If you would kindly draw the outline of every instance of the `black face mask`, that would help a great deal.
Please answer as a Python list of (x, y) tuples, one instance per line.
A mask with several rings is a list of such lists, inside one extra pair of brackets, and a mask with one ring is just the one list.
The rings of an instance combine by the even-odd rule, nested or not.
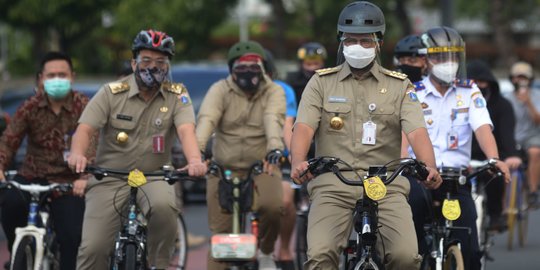
[(256, 72), (249, 71), (245, 72), (234, 72), (235, 78), (237, 78), (233, 81), (237, 84), (239, 88), (246, 92), (255, 92), (258, 88), (262, 80), (262, 72)]
[(400, 65), (396, 67), (400, 70), (399, 71), (407, 75), (409, 80), (414, 83), (422, 80), (422, 68), (408, 65)]
[(491, 89), (488, 87), (484, 88), (480, 88), (479, 86), (479, 88), (483, 96), (486, 100), (490, 100), (489, 99), (491, 95)]
[(308, 70), (302, 69), (302, 72), (305, 78), (308, 80), (315, 74), (315, 70)]

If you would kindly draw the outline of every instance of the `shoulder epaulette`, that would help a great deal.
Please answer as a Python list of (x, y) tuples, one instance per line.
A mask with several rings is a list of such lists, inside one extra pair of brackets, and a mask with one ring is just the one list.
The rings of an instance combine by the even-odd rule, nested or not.
[(472, 88), (474, 84), (474, 80), (470, 79), (458, 79), (457, 81), (456, 79), (455, 85), (460, 87), (467, 88)]
[(113, 82), (108, 84), (108, 86), (113, 94), (115, 94), (123, 92), (128, 91), (130, 88), (129, 84), (125, 81), (121, 81), (123, 82)]
[(426, 87), (425, 86), (422, 81), (418, 81), (418, 82), (413, 83), (415, 90), (418, 91), (425, 90)]
[(335, 73), (339, 71), (341, 69), (338, 67), (330, 67), (332, 68), (328, 68), (320, 69), (316, 70), (316, 72), (319, 76), (323, 76), (329, 74)]
[(175, 83), (165, 82), (167, 83), (163, 83), (163, 89), (169, 92), (171, 92), (175, 94), (180, 95), (186, 92), (187, 92), (187, 90), (185, 86), (181, 83)]
[(387, 69), (381, 67), (380, 69), (382, 73), (383, 73), (387, 75), (401, 80), (405, 80), (407, 77), (407, 75), (406, 74), (395, 71), (391, 71)]

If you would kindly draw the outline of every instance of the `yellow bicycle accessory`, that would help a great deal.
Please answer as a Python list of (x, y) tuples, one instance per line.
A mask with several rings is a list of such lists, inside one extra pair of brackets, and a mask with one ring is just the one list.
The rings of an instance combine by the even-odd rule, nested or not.
[(460, 205), (458, 200), (456, 199), (451, 200), (449, 199), (445, 199), (443, 203), (442, 209), (442, 213), (445, 218), (452, 221), (456, 220), (460, 217), (461, 213)]
[(142, 172), (137, 169), (136, 169), (132, 171), (131, 171), (128, 176), (128, 185), (132, 187), (139, 187), (147, 183), (147, 180), (145, 176)]
[(376, 201), (381, 199), (385, 197), (387, 191), (386, 187), (379, 176), (374, 176), (376, 177), (371, 177), (364, 180), (364, 184), (365, 192), (369, 198)]

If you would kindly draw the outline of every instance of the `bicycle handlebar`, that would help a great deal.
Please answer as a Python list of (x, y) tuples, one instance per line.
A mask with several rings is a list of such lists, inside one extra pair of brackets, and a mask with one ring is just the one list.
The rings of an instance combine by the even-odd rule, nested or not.
[(489, 159), (480, 163), (471, 161), (471, 166), (475, 171), (467, 176), (467, 180), (469, 180), (474, 177), (478, 176), (478, 175), (487, 171), (495, 171), (496, 178), (497, 177), (499, 177), (503, 175), (501, 171), (496, 167), (497, 160), (493, 159)]
[[(225, 173), (226, 169), (220, 164), (214, 161), (213, 160), (210, 164), (209, 169), (209, 173), (214, 174), (218, 174), (220, 179), (223, 181), (228, 181)], [(261, 174), (263, 171), (263, 162), (259, 160), (258, 160), (250, 166), (247, 178), (244, 180), (252, 180), (253, 176)]]
[(48, 185), (30, 184), (21, 184), (15, 181), (6, 181), (4, 182), (0, 182), (0, 189), (8, 189), (14, 187), (20, 190), (28, 192), (33, 194), (37, 194), (54, 191), (59, 191), (63, 193), (68, 192), (72, 190), (72, 184), (64, 183), (53, 183)]
[[(149, 172), (148, 173), (144, 172), (142, 173), (146, 176), (153, 177), (163, 177), (165, 181), (171, 185), (183, 178), (188, 178), (189, 176), (188, 171), (179, 171), (172, 169), (170, 169), (165, 166), (161, 171)], [(103, 179), (103, 177), (110, 176), (128, 176), (132, 171), (103, 168), (92, 166), (87, 166), (85, 170), (86, 173), (89, 173), (94, 175), (98, 181)]]
[[(340, 163), (352, 169), (352, 167), (344, 161), (335, 157), (324, 156), (311, 159), (308, 162), (308, 169), (301, 176), (305, 175), (308, 171), (315, 176), (325, 173), (332, 172), (345, 184), (353, 186), (363, 186), (363, 181), (358, 181), (350, 180), (343, 176), (340, 168), (336, 165)], [(400, 161), (399, 167), (387, 178), (382, 182), (386, 185), (391, 183), (402, 172), (407, 175), (413, 176), (422, 181), (426, 180), (430, 172), (426, 168), (424, 163), (415, 159), (405, 158), (407, 159), (400, 159), (394, 160), (381, 167), (380, 172), (383, 168), (387, 168), (393, 162)]]

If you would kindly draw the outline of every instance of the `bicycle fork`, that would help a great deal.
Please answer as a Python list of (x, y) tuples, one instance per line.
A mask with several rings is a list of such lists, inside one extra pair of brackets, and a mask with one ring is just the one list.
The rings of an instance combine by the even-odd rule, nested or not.
[[(42, 266), (43, 262), (44, 248), (44, 237), (46, 234), (46, 228), (41, 228), (36, 226), (37, 222), (38, 212), (38, 203), (33, 201), (30, 204), (28, 219), (28, 225), (25, 227), (20, 227), (15, 229), (16, 238), (15, 239), (12, 250), (12, 255), (11, 262), (15, 261), (15, 257), (17, 249), (20, 243), (24, 237), (29, 236), (35, 239), (35, 253), (33, 269), (36, 270), (40, 270)], [(45, 224), (49, 216), (45, 213), (40, 215), (43, 221), (43, 224)]]

